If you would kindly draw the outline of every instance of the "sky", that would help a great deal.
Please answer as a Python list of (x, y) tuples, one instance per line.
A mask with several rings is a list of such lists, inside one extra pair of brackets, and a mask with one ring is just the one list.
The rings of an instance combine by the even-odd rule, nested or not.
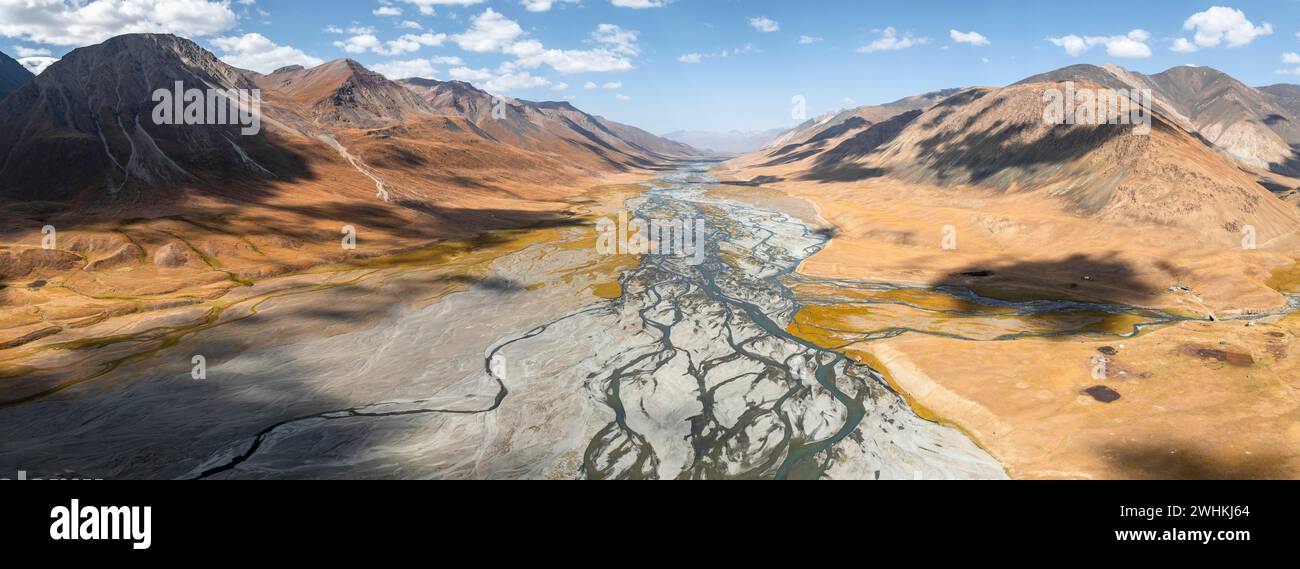
[(1300, 82), (1300, 0), (1137, 1), (1099, 0), (1069, 3), (1045, 0), (285, 0), (0, 0), (0, 49), (36, 71), (71, 50), (127, 32), (165, 32), (191, 38), (232, 65), (265, 73), (289, 64), (311, 65), (349, 57), (394, 79), (415, 76), (442, 80), (459, 79), (502, 95), (530, 100), (567, 100), (583, 110), (662, 134), (674, 130), (763, 130), (797, 125), (800, 103), (809, 117), (842, 108), (881, 103), (942, 88), (1006, 85), (1035, 74), (1077, 63), (1112, 63), (1148, 74), (1180, 65), (1211, 65), (1253, 86)]

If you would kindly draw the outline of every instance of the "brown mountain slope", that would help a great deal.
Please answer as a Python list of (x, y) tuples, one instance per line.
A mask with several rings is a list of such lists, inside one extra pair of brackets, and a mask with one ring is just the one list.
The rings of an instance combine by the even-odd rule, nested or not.
[(443, 82), (425, 79), (407, 79), (400, 83), (419, 95), (435, 112), (465, 118), (476, 126), (488, 138), (524, 149), (547, 153), (570, 160), (583, 167), (597, 170), (611, 168), (622, 171), (639, 168), (657, 169), (663, 162), (701, 155), (699, 151), (688, 146), (658, 137), (639, 129), (587, 114), (565, 102), (534, 102), (496, 96), (459, 81)]
[(0, 51), (0, 100), (4, 99), (8, 94), (16, 90), (24, 84), (32, 80), (34, 76), (31, 72), (15, 60)]
[(207, 181), (294, 179), (308, 174), (304, 156), (269, 138), (267, 129), (254, 136), (243, 136), (236, 125), (154, 124), (152, 93), (157, 89), (172, 89), (177, 81), (189, 88), (254, 89), (254, 75), (228, 66), (192, 42), (174, 36), (137, 34), (117, 37), (98, 45), (75, 50), (0, 103), (0, 198), (49, 200), (117, 198), (124, 196), (131, 202), (147, 189), (173, 190)]
[(1157, 113), (1150, 136), (1134, 136), (1130, 125), (1049, 125), (1043, 121), (1044, 89), (1065, 87), (1059, 83), (1035, 83), (1000, 89), (971, 89), (948, 98), (928, 110), (900, 115), (887, 122), (869, 125), (793, 162), (768, 162), (744, 170), (739, 175), (828, 182), (870, 183), (882, 177), (912, 184), (952, 188), (985, 188), (1011, 194), (1033, 192), (1049, 196), (1077, 215), (1119, 222), (1142, 222), (1185, 227), (1217, 235), (1216, 239), (1236, 241), (1243, 226), (1256, 226), (1261, 241), (1292, 234), (1300, 223), (1294, 209), (1276, 198), (1223, 155)]
[(1155, 75), (1145, 75), (1112, 65), (1102, 66), (1076, 65), (1025, 79), (1021, 84), (1049, 81), (1095, 82), (1111, 88), (1139, 88), (1152, 90), (1156, 107), (1172, 122), (1203, 137), (1246, 165), (1294, 176), (1300, 174), (1300, 165), (1295, 148), (1300, 147), (1300, 116), (1295, 109), (1280, 105), (1276, 96), (1248, 86), (1226, 74), (1212, 68), (1184, 66), (1176, 67)]
[[(861, 135), (865, 140), (874, 137), (879, 130), (871, 134), (865, 134), (872, 126), (906, 113), (928, 108), (961, 90), (949, 89), (905, 98), (879, 106), (866, 106), (838, 111), (804, 122), (776, 138), (764, 148), (732, 160), (729, 164), (739, 167), (760, 166), (774, 166), (800, 163), (822, 155)], [(860, 148), (864, 145), (860, 141), (848, 145)]]
[(317, 124), (333, 128), (378, 128), (433, 115), (433, 111), (424, 101), (409, 90), (352, 60), (346, 59), (329, 62), (311, 69), (296, 66), (280, 69), (270, 75), (258, 78), (257, 83), (263, 90), (275, 92), (301, 105)]

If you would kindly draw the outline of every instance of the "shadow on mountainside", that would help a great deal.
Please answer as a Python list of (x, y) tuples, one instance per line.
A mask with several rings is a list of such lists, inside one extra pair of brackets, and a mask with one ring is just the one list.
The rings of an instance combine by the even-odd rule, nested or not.
[[(1129, 264), (1116, 259), (1116, 253), (1096, 256), (1077, 254), (1055, 261), (1018, 261), (1008, 262), (996, 260), (964, 267), (930, 283), (932, 287), (970, 291), (983, 297), (1006, 301), (1065, 300), (1112, 305), (1142, 307), (1150, 304), (1167, 285), (1153, 282), (1138, 274)], [(1093, 309), (1073, 308), (1041, 313), (1032, 317), (1032, 322), (1043, 329), (1064, 332), (1105, 333), (1129, 334), (1132, 330), (1132, 319), (1124, 314), (1114, 314)], [(986, 306), (968, 301), (962, 309), (974, 312), (989, 310)], [(1057, 337), (1069, 338), (1068, 334)]]

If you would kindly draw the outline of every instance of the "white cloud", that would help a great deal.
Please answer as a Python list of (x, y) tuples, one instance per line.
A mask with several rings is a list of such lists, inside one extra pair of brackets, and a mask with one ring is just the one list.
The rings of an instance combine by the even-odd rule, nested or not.
[(482, 14), (475, 17), (471, 28), (463, 33), (455, 35), (452, 39), (458, 43), (463, 50), (475, 52), (501, 52), (524, 34), (519, 24), (488, 7)]
[(291, 65), (302, 65), (306, 67), (313, 67), (324, 63), (321, 59), (311, 56), (296, 48), (278, 45), (259, 33), (249, 33), (242, 36), (221, 37), (213, 39), (211, 43), (221, 52), (219, 58), (230, 65), (263, 73), (270, 73), (279, 68)]
[(566, 83), (562, 82), (561, 83), (555, 84), (551, 86), (551, 90), (556, 91), (563, 91), (567, 90), (570, 86)]
[(17, 61), (35, 75), (39, 75), (51, 65), (60, 59), (47, 56), (31, 56), (17, 59)]
[(402, 29), (423, 30), (423, 26), (419, 23), (415, 21), (411, 20), (403, 20), (397, 27)]
[(1179, 53), (1191, 53), (1197, 51), (1199, 48), (1192, 42), (1185, 38), (1176, 38), (1170, 50)]
[(600, 24), (591, 35), (591, 40), (602, 47), (589, 50), (570, 50), (548, 49), (539, 41), (529, 38), (518, 24), (488, 7), (482, 14), (475, 17), (470, 28), (463, 33), (452, 36), (462, 49), (479, 53), (494, 52), (510, 54), (516, 57), (515, 61), (507, 63), (510, 73), (522, 67), (531, 69), (546, 65), (563, 74), (627, 71), (634, 67), (627, 57), (638, 53), (637, 32), (623, 29), (613, 24)]
[(611, 24), (599, 24), (596, 29), (591, 35), (592, 40), (607, 47), (617, 53), (632, 56), (638, 55), (640, 51), (638, 43), (639, 32), (634, 30), (626, 30), (617, 25)]
[(494, 75), (487, 69), (475, 69), (464, 67), (457, 67), (450, 70), (449, 74), (453, 79), (470, 82), (487, 80)]
[(976, 46), (985, 46), (991, 43), (986, 37), (976, 31), (966, 32), (961, 32), (955, 29), (950, 29), (950, 38), (957, 43), (965, 43)]
[(749, 25), (760, 32), (769, 33), (780, 31), (779, 23), (766, 17), (749, 18)]
[(402, 9), (394, 6), (381, 6), (372, 11), (372, 14), (378, 16), (384, 16), (397, 17), (402, 15), (403, 13)]
[(802, 45), (808, 45), (821, 42), (823, 41), (823, 38), (819, 37), (803, 35), (799, 39), (799, 43)]
[(1290, 53), (1284, 53), (1283, 58), (1284, 63), (1293, 64), (1300, 64), (1300, 54), (1292, 52)]
[(1174, 51), (1185, 53), (1194, 51), (1198, 48), (1213, 48), (1225, 43), (1228, 48), (1243, 47), (1253, 42), (1256, 38), (1271, 35), (1274, 30), (1269, 22), (1258, 26), (1249, 21), (1242, 10), (1219, 6), (1214, 6), (1205, 11), (1194, 14), (1186, 20), (1183, 26), (1185, 30), (1194, 32), (1193, 43), (1183, 39), (1175, 42)]
[(689, 54), (685, 54), (677, 58), (677, 61), (688, 64), (697, 64), (701, 62), (703, 57), (700, 53), (691, 53)]
[(521, 0), (521, 4), (530, 12), (546, 12), (552, 9), (555, 4), (560, 3), (568, 3), (577, 4), (581, 0)]
[(441, 46), (448, 37), (444, 34), (423, 33), (425, 34), (405, 34), (395, 39), (384, 42), (380, 40), (373, 34), (363, 34), (350, 37), (345, 40), (332, 42), (335, 46), (348, 53), (356, 54), (370, 52), (387, 56), (392, 56), (415, 52), (426, 46)]
[(890, 51), (907, 49), (917, 45), (924, 45), (929, 43), (929, 38), (925, 37), (915, 38), (909, 32), (900, 37), (898, 36), (896, 30), (892, 27), (888, 27), (880, 32), (880, 37), (869, 44), (865, 46), (858, 48), (858, 53), (872, 53), (878, 51)]
[(406, 79), (415, 77), (431, 79), (437, 77), (437, 72), (432, 63), (426, 59), (414, 59), (401, 61), (390, 61), (370, 66), (373, 70), (392, 80)]
[(434, 6), (470, 6), (483, 3), (487, 0), (400, 0), (401, 2), (416, 5), (420, 13), (427, 16), (435, 15), (436, 13)]
[(620, 82), (608, 82), (604, 84), (603, 83), (602, 88), (612, 90), (620, 89), (624, 85)]
[(83, 46), (98, 43), (113, 36), (129, 33), (169, 33), (189, 37), (204, 37), (218, 34), (238, 26), (238, 18), (227, 2), (201, 0), (0, 0), (0, 35), (46, 44)]
[(1081, 37), (1076, 35), (1048, 38), (1051, 43), (1063, 48), (1070, 57), (1077, 57), (1088, 51), (1093, 47), (1100, 45), (1106, 45), (1108, 55), (1112, 57), (1137, 59), (1151, 57), (1152, 53), (1150, 48), (1146, 43), (1150, 38), (1150, 33), (1140, 29), (1135, 29), (1125, 35), (1115, 36), (1089, 36)]
[(635, 9), (658, 8), (666, 6), (670, 0), (611, 0), (611, 5), (618, 7), (631, 8)]
[(344, 34), (345, 30), (338, 26), (334, 25), (329, 25), (322, 30), (328, 33), (339, 34)]
[(47, 56), (51, 56), (52, 54), (50, 50), (45, 48), (31, 48), (23, 46), (14, 46), (15, 52), (20, 58), (27, 57)]
[(631, 101), (632, 99), (631, 97), (621, 93), (619, 93), (615, 95), (616, 99), (620, 100), (621, 101)]
[(542, 77), (534, 76), (526, 72), (512, 72), (496, 76), (484, 83), (483, 87), (489, 91), (494, 92), (505, 92), (545, 87), (551, 85), (550, 81)]

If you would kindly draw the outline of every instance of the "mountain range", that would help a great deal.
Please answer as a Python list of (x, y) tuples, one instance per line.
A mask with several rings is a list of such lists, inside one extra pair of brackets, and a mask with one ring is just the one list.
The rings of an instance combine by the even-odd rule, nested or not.
[[(1297, 226), (1297, 208), (1275, 197), (1300, 185), (1294, 178), (1300, 152), (1300, 116), (1295, 113), (1297, 87), (1284, 85), (1255, 90), (1212, 68), (1179, 67), (1151, 77), (1116, 68), (1079, 65), (1032, 77), (1005, 88), (978, 88), (937, 92), (885, 105), (851, 109), (821, 117), (790, 130), (763, 149), (732, 160), (727, 166), (748, 176), (830, 183), (866, 183), (882, 178), (945, 188), (984, 188), (1006, 193), (1036, 191), (1061, 199), (1074, 213), (1127, 223), (1135, 221), (1191, 227), (1213, 227), (1233, 235), (1247, 224), (1274, 235), (1292, 232)], [(1042, 118), (1046, 89), (1066, 89), (1065, 81), (1093, 87), (1152, 89), (1155, 110), (1151, 135), (1134, 137), (1126, 127), (1046, 124)]]
[(4, 99), (7, 95), (31, 80), (34, 76), (28, 69), (21, 64), (4, 53), (0, 53), (0, 99)]
[[(373, 182), (379, 195), (401, 195), (402, 203), (436, 205), (443, 191), (456, 190), (462, 180), (503, 178), (504, 184), (541, 185), (589, 178), (600, 174), (666, 168), (672, 161), (700, 154), (690, 147), (655, 137), (638, 129), (581, 112), (567, 103), (535, 103), (495, 97), (468, 84), (425, 80), (391, 81), (351, 60), (336, 60), (311, 69), (289, 66), (267, 76), (231, 67), (189, 40), (169, 35), (131, 34), (75, 50), (0, 102), (0, 195), (10, 199), (102, 202), (146, 196), (155, 201), (183, 189), (219, 194), (240, 188), (320, 178), (324, 170), (342, 166)], [(178, 82), (194, 88), (261, 90), (262, 131), (252, 136), (240, 136), (238, 125), (159, 125), (150, 120), (151, 92)]]
[(754, 151), (766, 146), (770, 141), (786, 132), (785, 128), (754, 131), (745, 131), (733, 130), (724, 132), (681, 130), (663, 134), (664, 138), (683, 143), (695, 148), (722, 155), (735, 155)]

